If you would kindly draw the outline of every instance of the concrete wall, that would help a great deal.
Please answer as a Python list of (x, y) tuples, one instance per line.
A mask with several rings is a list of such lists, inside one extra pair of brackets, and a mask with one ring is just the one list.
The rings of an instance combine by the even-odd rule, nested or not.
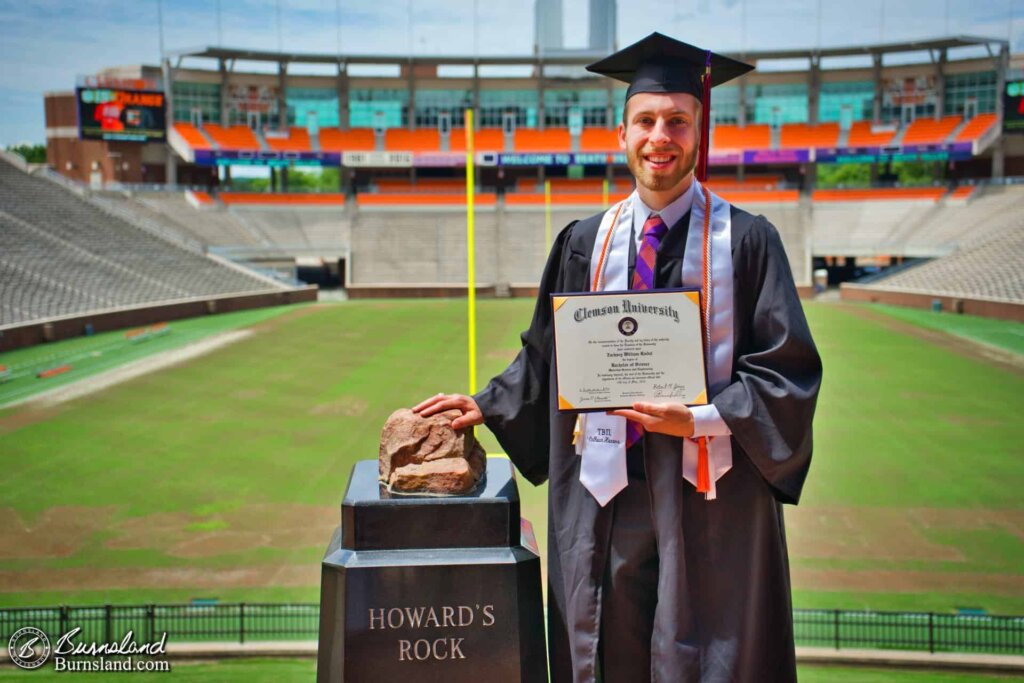
[(247, 294), (207, 297), (83, 314), (33, 322), (25, 325), (0, 328), (0, 352), (7, 351), (40, 343), (82, 336), (87, 325), (91, 325), (94, 333), (137, 327), (174, 320), (280, 305), (316, 301), (318, 290), (315, 286), (292, 290), (276, 290)]
[(984, 317), (1024, 322), (1024, 304), (1011, 302), (965, 298), (890, 290), (845, 283), (839, 288), (842, 301), (866, 303), (879, 303), (923, 309), (932, 309), (934, 301), (939, 301), (943, 312), (962, 313)]
[[(466, 218), (464, 209), (443, 207), (403, 208), (381, 207), (373, 210), (362, 208), (354, 217), (351, 232), (351, 285), (353, 289), (371, 285), (405, 286), (414, 285), (450, 286), (466, 284)], [(478, 209), (475, 216), (476, 282), (482, 285), (535, 285), (539, 280), (549, 251), (543, 208), (498, 206)], [(808, 286), (811, 280), (808, 240), (809, 218), (805, 210), (795, 205), (759, 205), (746, 208), (754, 213), (764, 213), (779, 229), (797, 285)], [(559, 207), (552, 212), (550, 240), (554, 240), (560, 231), (571, 222), (596, 213), (599, 207)]]

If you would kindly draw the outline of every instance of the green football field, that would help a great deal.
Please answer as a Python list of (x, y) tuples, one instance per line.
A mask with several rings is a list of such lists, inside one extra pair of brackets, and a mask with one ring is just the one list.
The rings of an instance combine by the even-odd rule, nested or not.
[[(279, 683), (314, 680), (317, 664), (313, 659), (301, 660), (279, 659), (242, 659), (238, 660), (225, 660), (213, 663), (172, 663), (171, 675), (176, 683)], [(896, 669), (846, 668), (819, 666), (799, 666), (798, 676), (803, 683), (994, 683), (1019, 679), (1010, 675), (984, 674), (959, 672), (903, 671)], [(0, 670), (0, 681), (36, 681), (37, 683), (66, 680), (70, 674), (53, 672), (50, 668), (34, 671), (25, 671), (10, 668)], [(157, 683), (166, 679), (167, 673), (130, 674), (118, 673), (117, 680), (129, 683)]]
[[(338, 520), (338, 508), (350, 469), (360, 459), (375, 458), (380, 427), (391, 412), (439, 391), (467, 391), (465, 302), (452, 300), (347, 302), (225, 315), (173, 323), (166, 335), (134, 345), (115, 332), (0, 355), (17, 376), (0, 387), (0, 404), (119, 365), (235, 329), (253, 330), (247, 337), (209, 353), (63, 403), (0, 407), (0, 606), (185, 601), (201, 597), (227, 601), (318, 601), (319, 560)], [(952, 611), (959, 607), (1024, 614), (1024, 424), (1019, 417), (1024, 397), (1023, 325), (835, 304), (805, 305), (824, 362), (825, 378), (815, 425), (815, 455), (801, 505), (786, 509), (796, 607)], [(479, 366), (482, 379), (499, 371), (515, 354), (532, 302), (486, 300), (479, 307)], [(524, 512), (544, 540), (546, 490), (520, 480)], [(73, 371), (49, 380), (36, 380), (33, 373), (74, 357)], [(484, 429), (479, 434), (490, 452), (499, 447)]]

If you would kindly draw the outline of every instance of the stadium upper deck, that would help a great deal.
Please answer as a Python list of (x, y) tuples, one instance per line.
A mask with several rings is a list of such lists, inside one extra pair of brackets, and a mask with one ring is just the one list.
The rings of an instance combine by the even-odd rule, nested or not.
[[(194, 169), (239, 165), (289, 166), (329, 165), (363, 169), (457, 167), (463, 163), (465, 108), (475, 109), (477, 162), (485, 166), (528, 167), (623, 165), (614, 132), (624, 102), (624, 89), (583, 69), (597, 55), (581, 52), (544, 57), (434, 57), (291, 54), (214, 48), (171, 53), (160, 67), (111, 68), (104, 75), (162, 82), (166, 98), (169, 144), (144, 157), (124, 148), (117, 155), (151, 171), (135, 178), (130, 167), (106, 180), (176, 180), (183, 162), (190, 182), (203, 175)], [(737, 57), (756, 63), (760, 69), (715, 91), (711, 164), (728, 167), (897, 159), (956, 160), (991, 154), (994, 175), (1001, 175), (1004, 152), (1001, 142), (1002, 94), (1011, 62), (1006, 41), (972, 37), (952, 37), (927, 41), (846, 48), (748, 53)], [(48, 134), (54, 144), (76, 134), (71, 116), (48, 115)], [(78, 160), (56, 152), (49, 163), (70, 176)]]
[[(613, 131), (624, 103), (624, 89), (609, 80), (595, 78), (582, 68), (597, 56), (584, 52), (546, 57), (439, 57), (307, 55), (209, 48), (178, 53), (163, 64), (163, 81), (172, 83), (169, 100), (174, 122), (170, 142), (183, 159), (202, 164), (270, 160), (330, 164), (361, 165), (454, 166), (463, 147), (464, 108), (475, 108), (480, 135), (476, 145), (484, 164), (513, 165), (622, 164)], [(740, 57), (759, 65), (797, 60), (805, 65), (789, 71), (761, 70), (715, 92), (712, 164), (735, 165), (831, 161), (852, 155), (895, 153), (966, 158), (980, 154), (998, 137), (1002, 89), (1010, 56), (1005, 42), (969, 36), (864, 47), (748, 53)], [(276, 74), (242, 73), (237, 67), (248, 62), (276, 65)], [(337, 75), (318, 76), (299, 73), (307, 64), (334, 65)], [(899, 53), (927, 55), (923, 63), (891, 65), (886, 62)], [(868, 63), (858, 68), (829, 68), (833, 62), (859, 56)], [(986, 48), (988, 57), (962, 59), (957, 56), (972, 48)], [(486, 74), (516, 68), (525, 75), (513, 77)], [(214, 60), (216, 72), (190, 66)], [(369, 156), (365, 152), (388, 152), (396, 154)]]

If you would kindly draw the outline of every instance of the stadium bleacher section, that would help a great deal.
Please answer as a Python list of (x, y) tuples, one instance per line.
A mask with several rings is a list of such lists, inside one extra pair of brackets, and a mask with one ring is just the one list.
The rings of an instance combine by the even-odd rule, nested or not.
[(900, 291), (966, 298), (981, 298), (1020, 303), (1024, 303), (1024, 234), (1024, 220), (1018, 218), (1015, 222), (989, 232), (988, 237), (979, 240), (973, 245), (919, 266), (904, 270), (866, 287), (891, 291)]
[(204, 296), (261, 291), (281, 286), (157, 237), (45, 179), (33, 177), (0, 160), (0, 324), (5, 325), (96, 310)]

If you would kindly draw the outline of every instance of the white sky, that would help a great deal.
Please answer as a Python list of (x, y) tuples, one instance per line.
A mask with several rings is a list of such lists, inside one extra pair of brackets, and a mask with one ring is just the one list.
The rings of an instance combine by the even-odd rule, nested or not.
[[(533, 47), (533, 0), (403, 0), (380, 2), (365, 0), (163, 0), (163, 42), (167, 51), (218, 44), (218, 5), (220, 9), (220, 44), (229, 47), (332, 53), (363, 54), (499, 54), (531, 54)], [(1024, 0), (657, 0), (620, 0), (618, 14), (618, 45), (628, 44), (655, 30), (723, 52), (872, 44), (962, 34), (1009, 39), (1014, 53), (1024, 51)], [(158, 0), (0, 0), (0, 145), (44, 142), (43, 92), (73, 89), (76, 77), (120, 64), (159, 63)], [(589, 0), (563, 0), (565, 47), (586, 46)]]

